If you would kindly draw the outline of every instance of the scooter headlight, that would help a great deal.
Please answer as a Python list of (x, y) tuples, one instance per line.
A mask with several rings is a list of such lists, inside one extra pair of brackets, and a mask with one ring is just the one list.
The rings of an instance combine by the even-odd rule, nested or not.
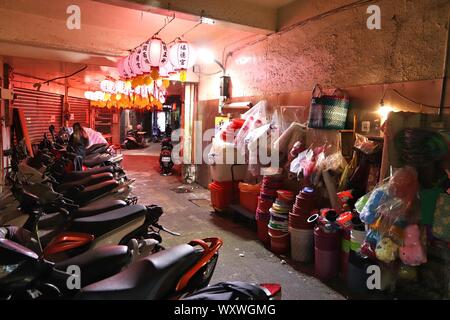
[(15, 271), (20, 265), (21, 264), (11, 264), (9, 265), (0, 265), (0, 279), (4, 278)]

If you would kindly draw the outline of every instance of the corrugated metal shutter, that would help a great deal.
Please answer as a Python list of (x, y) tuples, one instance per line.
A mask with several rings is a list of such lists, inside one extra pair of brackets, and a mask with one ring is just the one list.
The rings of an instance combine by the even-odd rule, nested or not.
[(98, 108), (100, 109), (96, 109), (95, 120), (95, 129), (103, 134), (110, 134), (112, 133), (112, 129), (113, 111), (110, 109), (102, 108)]
[[(71, 97), (69, 95), (68, 100), (70, 108), (71, 120), (70, 119), (69, 124), (71, 127), (74, 123), (78, 122), (83, 126), (89, 127), (89, 110), (90, 104), (89, 100), (83, 98)], [(73, 118), (72, 120), (72, 116), (73, 114)]]
[(41, 141), (44, 133), (48, 132), (48, 128), (52, 123), (58, 131), (62, 122), (62, 110), (63, 96), (57, 94), (21, 88), (14, 88), (15, 99), (13, 101), (13, 107), (23, 110), (27, 125), (31, 143), (37, 143)]

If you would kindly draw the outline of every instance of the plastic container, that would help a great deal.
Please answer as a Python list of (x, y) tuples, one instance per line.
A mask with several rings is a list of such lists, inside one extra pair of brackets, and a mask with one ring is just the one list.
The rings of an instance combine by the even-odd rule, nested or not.
[(269, 218), (265, 218), (267, 219), (258, 219), (257, 222), (257, 236), (260, 241), (266, 246), (270, 246), (271, 239), (268, 233), (268, 228)]
[(298, 229), (289, 227), (290, 240), (291, 250), (291, 258), (296, 261), (301, 262), (308, 262), (312, 260), (314, 247), (314, 238), (312, 229)]
[(219, 182), (215, 181), (209, 184), (208, 187), (210, 191), (211, 195), (211, 203), (214, 209), (221, 211), (225, 210), (231, 204), (233, 197), (233, 186), (232, 182)]
[(340, 273), (341, 279), (345, 280), (347, 279), (349, 258), (351, 246), (350, 237), (350, 231), (346, 230), (344, 230), (343, 232), (342, 230), (341, 251), (341, 262)]
[(339, 232), (327, 233), (323, 231), (317, 226), (314, 230), (315, 258), (315, 273), (318, 278), (324, 281), (330, 280), (334, 278), (338, 275), (339, 270), (340, 258), (341, 236)]
[(298, 215), (292, 213), (292, 212), (290, 213), (289, 214), (289, 226), (293, 228), (300, 229), (307, 229), (311, 230), (314, 229), (314, 224), (312, 223), (307, 222), (308, 216), (304, 215)]
[(260, 186), (259, 184), (253, 185), (245, 183), (239, 183), (239, 187), (240, 193), (239, 195), (240, 205), (247, 210), (252, 213), (256, 213), (256, 210), (258, 206), (258, 198)]
[(282, 231), (275, 229), (271, 228), (269, 224), (268, 229), (268, 233), (270, 237), (270, 247), (272, 252), (276, 254), (286, 254), (289, 250), (290, 241), (289, 236), (289, 232)]
[(272, 207), (273, 203), (273, 201), (265, 199), (260, 196), (258, 198), (258, 209), (263, 212), (268, 212), (271, 207)]
[(366, 231), (361, 231), (352, 229), (350, 233), (351, 246), (351, 250), (358, 252), (360, 251), (360, 248), (366, 237)]

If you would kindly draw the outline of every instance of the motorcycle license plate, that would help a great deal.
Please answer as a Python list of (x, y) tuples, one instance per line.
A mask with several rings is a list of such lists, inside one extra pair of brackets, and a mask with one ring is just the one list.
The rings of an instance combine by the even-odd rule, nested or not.
[(171, 161), (171, 157), (162, 157), (162, 162), (170, 162)]

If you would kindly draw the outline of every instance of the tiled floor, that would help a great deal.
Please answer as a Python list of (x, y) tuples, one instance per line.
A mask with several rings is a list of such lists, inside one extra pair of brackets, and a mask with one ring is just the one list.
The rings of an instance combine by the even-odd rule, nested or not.
[(238, 280), (258, 283), (263, 282), (272, 282), (281, 283), (283, 290), (283, 299), (343, 299), (344, 297), (308, 274), (311, 270), (311, 266), (303, 266), (290, 263), (282, 263), (282, 258), (275, 256), (269, 251), (257, 240), (255, 231), (251, 224), (240, 221), (236, 222), (232, 217), (225, 217), (211, 211), (209, 207), (202, 205), (198, 206), (189, 199), (209, 199), (209, 191), (196, 185), (192, 193), (177, 193), (170, 190), (183, 184), (178, 176), (160, 176), (158, 169), (158, 158), (154, 156), (134, 155), (125, 155), (124, 166), (129, 176), (136, 178), (133, 193), (138, 196), (143, 204), (158, 204), (164, 208), (165, 213), (160, 222), (167, 228), (181, 233), (182, 237), (176, 237), (163, 233), (164, 243), (167, 248), (196, 238), (219, 237), (225, 241), (220, 253), (219, 262), (212, 280), (213, 283), (221, 281)]

